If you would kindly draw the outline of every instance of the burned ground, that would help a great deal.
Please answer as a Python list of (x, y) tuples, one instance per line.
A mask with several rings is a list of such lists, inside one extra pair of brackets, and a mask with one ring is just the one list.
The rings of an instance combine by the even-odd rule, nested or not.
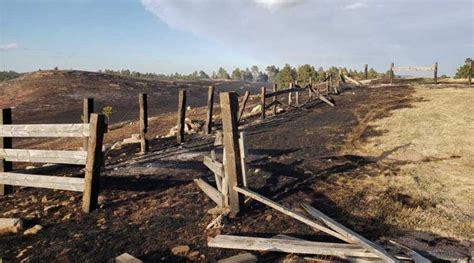
[[(0, 197), (0, 213), (5, 217), (18, 217), (26, 219), (29, 226), (40, 224), (45, 228), (37, 234), (30, 236), (16, 235), (0, 237), (0, 250), (5, 258), (13, 260), (77, 262), (81, 261), (102, 262), (127, 252), (147, 262), (162, 261), (212, 261), (239, 253), (238, 251), (207, 248), (207, 239), (217, 233), (269, 237), (281, 233), (312, 240), (335, 240), (265, 206), (252, 201), (247, 202), (244, 210), (237, 218), (225, 221), (224, 228), (205, 230), (206, 226), (215, 216), (207, 212), (215, 206), (193, 183), (193, 179), (202, 177), (212, 182), (211, 172), (201, 163), (203, 154), (210, 154), (213, 136), (196, 135), (188, 137), (185, 144), (177, 146), (172, 138), (155, 139), (152, 143), (153, 152), (145, 155), (137, 155), (139, 145), (130, 145), (108, 153), (101, 181), (100, 209), (90, 214), (82, 214), (80, 207), (81, 195), (70, 192), (23, 188), (11, 195)], [(394, 87), (380, 89), (360, 88), (347, 91), (335, 98), (338, 106), (331, 108), (325, 104), (313, 102), (301, 110), (294, 109), (265, 120), (249, 119), (243, 130), (247, 132), (250, 157), (248, 179), (249, 188), (302, 214), (301, 202), (308, 202), (336, 220), (373, 240), (382, 241), (389, 238), (403, 241), (406, 233), (411, 233), (425, 250), (443, 250), (467, 254), (471, 242), (417, 230), (418, 221), (411, 224), (396, 224), (392, 212), (399, 207), (422, 209), (436, 206), (436, 201), (423, 199), (386, 189), (374, 193), (370, 187), (378, 187), (365, 182), (366, 178), (397, 177), (400, 170), (396, 163), (380, 163), (380, 159), (397, 149), (390, 149), (378, 156), (359, 154), (353, 150), (373, 137), (381, 136), (385, 131), (372, 128), (369, 122), (391, 115), (393, 110), (412, 107), (423, 98), (414, 96), (414, 87)], [(285, 256), (277, 253), (261, 253), (258, 258), (269, 263)], [(170, 251), (177, 246), (189, 246), (190, 251), (181, 255)], [(61, 172), (78, 176), (80, 170), (75, 167), (64, 167)], [(34, 173), (59, 173), (56, 167), (43, 167)], [(469, 232), (463, 239), (469, 240)]]

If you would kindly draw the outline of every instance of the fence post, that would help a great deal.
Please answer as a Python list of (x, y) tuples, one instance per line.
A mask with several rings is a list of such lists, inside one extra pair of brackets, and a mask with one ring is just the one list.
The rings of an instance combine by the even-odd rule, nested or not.
[[(292, 102), (292, 94), (291, 90), (288, 94), (288, 105), (291, 106)], [(290, 85), (289, 88), (291, 89), (295, 88), (293, 86), (293, 82), (292, 82), (288, 85)]]
[(326, 85), (326, 89), (328, 93), (330, 89), (331, 74), (330, 76), (329, 71), (326, 71), (325, 73)]
[(206, 121), (205, 132), (206, 134), (210, 134), (211, 133), (212, 123), (213, 102), (214, 98), (214, 93), (215, 87), (213, 86), (209, 86), (208, 91), (207, 111), (207, 116)]
[(243, 182), (241, 161), (239, 144), (237, 116), (238, 106), (238, 100), (236, 92), (224, 92), (220, 94), (221, 114), (223, 129), (224, 153), (225, 161), (225, 172), (228, 179), (228, 190), (230, 214), (228, 215), (232, 218), (238, 214), (243, 204), (243, 196), (234, 190), (234, 186), (242, 186)]
[(309, 83), (308, 83), (310, 88), (308, 88), (308, 96), (310, 100), (312, 97), (312, 89), (311, 91), (312, 85), (312, 77), (309, 78)]
[(394, 64), (392, 61), (390, 69), (390, 84), (394, 84)]
[[(92, 98), (84, 98), (83, 101), (83, 113), (82, 117), (83, 123), (89, 123), (90, 119), (90, 113), (91, 115), (94, 111), (94, 99)], [(83, 150), (86, 151), (88, 146), (88, 139), (86, 136), (83, 140)]]
[(365, 79), (368, 79), (368, 64), (365, 64), (364, 71), (364, 75)]
[(436, 62), (434, 66), (434, 84), (437, 85), (438, 83), (437, 78), (438, 80), (438, 62)]
[[(12, 117), (11, 110), (10, 108), (6, 108), (1, 110), (0, 115), (0, 125), (7, 125), (12, 124)], [(0, 137), (0, 149), (8, 149), (12, 148), (12, 138), (8, 137)], [(0, 159), (0, 172), (8, 172), (12, 171), (12, 163), (7, 161), (6, 162), (4, 158)], [(13, 189), (11, 185), (6, 185), (0, 184), (0, 195), (5, 195), (9, 194), (13, 192)]]
[(148, 141), (146, 137), (148, 125), (148, 119), (147, 94), (145, 93), (140, 93), (139, 96), (139, 125), (140, 133), (139, 131), (140, 137), (141, 153), (143, 154), (147, 152), (148, 152)]
[[(299, 107), (299, 93), (297, 90), (295, 93), (295, 103), (296, 107)], [(298, 80), (296, 80), (295, 83), (295, 87), (299, 86), (298, 84)]]
[(179, 144), (183, 142), (184, 140), (184, 129), (185, 125), (186, 107), (186, 90), (180, 90), (179, 92), (178, 107), (178, 113), (177, 134), (177, 143)]
[(261, 87), (261, 119), (265, 119), (266, 115), (265, 117), (265, 101), (266, 93), (266, 89), (265, 87)]
[(474, 61), (472, 58), (469, 64), (468, 79), (468, 85), (471, 85), (472, 83), (473, 67), (474, 67), (473, 63), (474, 65)]
[[(277, 96), (273, 96), (273, 100), (274, 104), (273, 109), (273, 115), (276, 115), (277, 105), (276, 106)], [(276, 92), (277, 90), (277, 85), (278, 84), (274, 83), (272, 89), (273, 92)]]
[(92, 114), (90, 120), (90, 132), (88, 144), (86, 165), (85, 170), (85, 180), (83, 196), (82, 208), (85, 213), (88, 213), (97, 208), (98, 204), (98, 197), (100, 186), (100, 172), (103, 156), (102, 149), (102, 145), (105, 128), (105, 116), (102, 114)]

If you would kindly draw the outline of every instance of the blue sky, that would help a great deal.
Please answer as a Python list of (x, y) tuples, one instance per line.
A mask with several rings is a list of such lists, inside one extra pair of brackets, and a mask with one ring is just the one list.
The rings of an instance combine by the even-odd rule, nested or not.
[(453, 74), (466, 57), (474, 56), (474, 1), (470, 0), (235, 0), (18, 0), (0, 0), (0, 70), (30, 71), (56, 67), (88, 70), (109, 69), (127, 69), (145, 72), (184, 73), (202, 69), (210, 73), (221, 65), (230, 71), (235, 67), (249, 67), (255, 64), (262, 68), (271, 63), (282, 67), (285, 62), (295, 66), (307, 63), (325, 67), (332, 65), (361, 69), (366, 62), (379, 71), (385, 71), (393, 60), (398, 66), (429, 66), (438, 60), (441, 74)]

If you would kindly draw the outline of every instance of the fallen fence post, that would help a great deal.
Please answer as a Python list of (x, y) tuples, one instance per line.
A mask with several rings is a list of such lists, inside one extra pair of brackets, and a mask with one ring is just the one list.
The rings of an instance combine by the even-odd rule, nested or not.
[(392, 61), (390, 69), (390, 84), (394, 84), (394, 64)]
[[(276, 103), (277, 99), (277, 96), (274, 96), (273, 98), (273, 102), (275, 103), (273, 107), (273, 115), (276, 115), (277, 107)], [(276, 92), (277, 90), (277, 85), (278, 84), (274, 83), (272, 89), (273, 92)]]
[(436, 62), (434, 66), (434, 84), (437, 85), (438, 83), (438, 62)]
[(367, 79), (368, 79), (368, 64), (365, 64), (364, 71), (364, 78)]
[(179, 92), (178, 105), (178, 113), (177, 134), (177, 143), (179, 144), (183, 143), (184, 139), (185, 118), (186, 114), (186, 90), (180, 90)]
[(97, 208), (98, 204), (98, 197), (100, 185), (100, 173), (103, 155), (102, 150), (102, 146), (105, 129), (105, 116), (102, 114), (92, 114), (90, 122), (90, 132), (88, 146), (88, 151), (85, 170), (85, 178), (84, 187), (82, 208), (84, 212), (88, 213)]
[(148, 141), (146, 137), (148, 125), (147, 93), (142, 93), (140, 94), (139, 95), (139, 127), (140, 143), (141, 149), (140, 153), (144, 154), (144, 153), (148, 152)]
[(266, 113), (265, 104), (266, 89), (265, 87), (261, 87), (261, 119), (265, 119), (265, 111)]
[(243, 117), (243, 116), (245, 109), (247, 103), (250, 95), (250, 92), (248, 91), (246, 91), (244, 95), (244, 97), (241, 103), (238, 116), (238, 122), (240, 122)]
[[(0, 115), (0, 125), (7, 125), (12, 124), (12, 117), (11, 110), (10, 108), (6, 108), (1, 110)], [(7, 161), (3, 158), (1, 158), (0, 161), (0, 173), (3, 172), (8, 172), (12, 171), (12, 162)], [(0, 137), (0, 149), (8, 149), (12, 148), (12, 138), (6, 137)], [(13, 189), (11, 185), (8, 185), (0, 184), (0, 195), (5, 195), (9, 194), (13, 192)]]
[[(94, 112), (94, 99), (92, 98), (84, 98), (83, 103), (83, 112), (82, 119), (83, 123), (89, 123), (90, 119), (90, 115)], [(83, 150), (86, 151), (87, 149), (88, 143), (88, 139), (86, 136), (83, 140)]]
[[(230, 212), (229, 216), (234, 217), (238, 214), (243, 204), (243, 196), (234, 189), (235, 186), (241, 186), (243, 181), (242, 176), (240, 151), (238, 137), (238, 125), (237, 121), (238, 101), (237, 94), (234, 92), (224, 92), (220, 94), (221, 111), (222, 125), (223, 125), (225, 169), (225, 178), (227, 182), (224, 180), (223, 184), (227, 183), (227, 187), (222, 188), (227, 188)], [(264, 95), (262, 100), (265, 99)]]
[(385, 261), (388, 262), (399, 262), (398, 260), (386, 252), (385, 250), (369, 240), (353, 231), (340, 224), (313, 207), (307, 204), (302, 204), (303, 208), (312, 216), (316, 219), (321, 221), (332, 229), (336, 231), (340, 234), (349, 239), (351, 241), (348, 243), (353, 243), (361, 245), (369, 251), (375, 254)]
[(215, 87), (213, 86), (209, 86), (208, 91), (207, 111), (207, 116), (206, 121), (205, 132), (206, 134), (210, 134), (212, 129), (212, 119), (213, 107), (214, 93)]
[(300, 215), (281, 205), (261, 195), (246, 188), (235, 186), (234, 190), (244, 195), (264, 204), (276, 210), (297, 220), (313, 228), (323, 232), (344, 241), (349, 242), (350, 239), (327, 227), (304, 216)]

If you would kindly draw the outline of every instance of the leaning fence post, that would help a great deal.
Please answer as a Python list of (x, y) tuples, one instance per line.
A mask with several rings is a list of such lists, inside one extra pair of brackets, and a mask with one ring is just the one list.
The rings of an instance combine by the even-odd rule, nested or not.
[[(89, 123), (90, 119), (90, 113), (91, 115), (94, 111), (94, 99), (92, 98), (84, 98), (83, 103), (83, 113), (82, 117), (83, 123)], [(87, 149), (88, 143), (88, 139), (86, 136), (83, 140), (83, 150), (86, 151)]]
[(82, 208), (85, 213), (88, 213), (97, 208), (98, 204), (98, 197), (100, 186), (100, 172), (103, 156), (102, 149), (102, 145), (105, 128), (105, 116), (102, 114), (92, 114), (90, 120), (90, 128), (85, 172), (85, 177), (83, 197)]
[[(12, 117), (11, 110), (10, 108), (6, 108), (1, 110), (0, 115), (0, 125), (8, 125), (12, 124)], [(8, 137), (0, 137), (0, 149), (8, 149), (12, 148), (12, 138)], [(6, 162), (4, 158), (0, 159), (0, 172), (8, 172), (12, 171), (12, 163), (7, 161)], [(13, 189), (11, 185), (6, 185), (0, 184), (0, 195), (6, 195), (12, 193)]]
[(312, 97), (312, 77), (309, 78), (309, 81), (308, 86), (309, 84), (308, 92), (308, 96), (310, 100)]
[(242, 175), (238, 131), (237, 115), (238, 107), (238, 98), (236, 92), (224, 92), (220, 94), (221, 114), (223, 129), (224, 152), (225, 162), (225, 173), (228, 180), (228, 191), (230, 212), (229, 216), (234, 217), (238, 214), (243, 204), (243, 196), (234, 190), (234, 186), (242, 186), (243, 180)]
[(474, 65), (474, 61), (472, 58), (469, 63), (468, 61), (469, 65), (468, 78), (468, 85), (471, 85), (472, 83), (473, 67), (474, 67), (473, 63)]
[[(296, 107), (299, 107), (299, 93), (297, 90), (295, 93), (295, 103)], [(295, 86), (298, 86), (298, 82), (297, 79), (295, 82)]]
[(139, 131), (140, 137), (141, 153), (145, 153), (148, 152), (148, 141), (146, 137), (148, 125), (148, 118), (147, 99), (147, 95), (146, 93), (143, 93), (139, 94), (139, 125), (140, 133)]
[(207, 111), (207, 115), (205, 128), (205, 132), (206, 134), (210, 134), (211, 133), (212, 125), (212, 119), (213, 107), (214, 93), (215, 87), (213, 86), (209, 86), (208, 91)]
[(177, 135), (177, 143), (181, 144), (184, 140), (184, 129), (185, 125), (186, 105), (186, 90), (180, 90), (179, 92), (178, 107), (178, 114)]
[(394, 84), (394, 64), (392, 61), (390, 69), (390, 84)]
[(436, 62), (434, 66), (434, 83), (435, 85), (438, 84), (438, 80), (437, 82), (438, 76), (438, 62)]
[(248, 91), (247, 90), (244, 94), (244, 96), (239, 108), (238, 121), (239, 124), (241, 120), (242, 120), (246, 105), (250, 95), (250, 92)]
[(266, 93), (266, 89), (265, 87), (261, 87), (261, 119), (265, 119), (265, 101)]
[(368, 79), (368, 64), (365, 64), (364, 71), (364, 78), (367, 79)]

